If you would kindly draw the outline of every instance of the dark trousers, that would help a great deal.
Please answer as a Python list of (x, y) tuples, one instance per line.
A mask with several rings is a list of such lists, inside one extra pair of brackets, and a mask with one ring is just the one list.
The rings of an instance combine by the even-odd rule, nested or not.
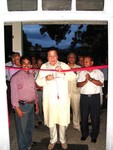
[(108, 93), (108, 81), (104, 81), (104, 87), (102, 88), (103, 92), (103, 102), (102, 107), (103, 109), (107, 109), (107, 100), (106, 96)]
[(7, 96), (8, 106), (8, 110), (9, 116), (12, 111), (11, 96), (11, 92), (10, 85), (10, 81), (6, 81), (7, 87)]
[[(100, 94), (88, 95), (81, 94), (80, 100), (80, 104), (81, 120), (81, 132), (83, 137), (88, 137), (86, 136), (90, 135), (92, 139), (96, 139), (99, 133), (100, 125)], [(92, 127), (92, 131), (90, 132), (89, 133), (88, 121), (89, 113), (90, 115)]]
[(19, 118), (16, 112), (15, 113), (15, 117), (16, 129), (17, 133), (18, 145), (18, 149), (21, 150), (28, 150), (28, 148), (32, 143), (32, 133), (34, 126), (34, 104), (26, 104), (24, 105), (20, 104), (20, 106), (19, 106), (22, 111), (24, 112), (24, 116), (20, 118), (20, 116)]

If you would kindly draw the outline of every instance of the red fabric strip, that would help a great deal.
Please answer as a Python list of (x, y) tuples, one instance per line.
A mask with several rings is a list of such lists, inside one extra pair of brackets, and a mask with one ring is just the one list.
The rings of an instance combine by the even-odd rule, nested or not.
[[(60, 70), (48, 69), (43, 69), (33, 68), (28, 69), (30, 70), (34, 70), (47, 71), (61, 72), (68, 72), (73, 71), (74, 72), (79, 71), (88, 70), (101, 69), (108, 68), (108, 65), (104, 65), (100, 66), (94, 66), (86, 68), (75, 68), (66, 70), (62, 70), (58, 71)], [(26, 70), (24, 68), (10, 67), (12, 66), (8, 66), (4, 67), (8, 70), (11, 69), (15, 69)]]

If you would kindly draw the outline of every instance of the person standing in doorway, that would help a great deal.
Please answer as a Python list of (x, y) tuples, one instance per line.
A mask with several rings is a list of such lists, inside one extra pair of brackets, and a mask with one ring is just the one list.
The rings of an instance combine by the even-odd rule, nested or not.
[[(92, 69), (88, 70), (85, 70), (80, 72), (78, 79), (77, 86), (80, 87), (80, 94), (81, 92), (80, 101), (80, 105), (81, 123), (81, 131), (82, 137), (81, 135), (81, 140), (85, 141), (88, 136), (90, 135), (91, 137), (91, 142), (96, 143), (99, 132), (100, 126), (100, 94), (102, 90), (102, 88), (104, 81), (104, 76), (102, 72), (98, 69)], [(94, 62), (93, 58), (90, 56), (85, 56), (84, 59), (84, 67), (91, 67), (93, 66)], [(88, 123), (88, 118), (89, 114), (91, 118), (92, 130), (90, 134), (89, 130)]]
[(59, 139), (61, 143), (62, 149), (67, 149), (66, 136), (66, 129), (70, 122), (70, 101), (68, 91), (68, 81), (70, 80), (74, 80), (76, 76), (73, 72), (63, 72), (63, 70), (66, 70), (71, 68), (66, 64), (64, 62), (58, 61), (58, 58), (57, 49), (53, 47), (52, 47), (48, 50), (47, 55), (48, 62), (43, 64), (41, 68), (42, 69), (50, 69), (45, 71), (40, 71), (38, 77), (36, 81), (38, 85), (43, 86), (43, 103), (44, 119), (44, 123), (49, 127), (50, 131), (50, 142), (48, 146), (48, 150), (52, 150), (54, 147), (58, 139), (57, 136), (57, 124), (59, 128)]
[(29, 150), (32, 144), (32, 131), (34, 127), (34, 102), (36, 106), (36, 113), (40, 112), (39, 111), (38, 106), (38, 99), (36, 91), (35, 82), (34, 77), (29, 71), (31, 67), (31, 63), (29, 58), (25, 56), (26, 57), (22, 56), (20, 61), (22, 68), (23, 69), (19, 71), (14, 75), (12, 76), (11, 81), (11, 99), (12, 105), (15, 111), (15, 120), (17, 133), (18, 143), (19, 150)]
[[(77, 78), (72, 81), (69, 81), (69, 85), (68, 87), (70, 99), (71, 109), (72, 107), (73, 119), (73, 128), (78, 129), (76, 130), (80, 131), (80, 88), (77, 87)], [(76, 61), (76, 57), (75, 53), (71, 52), (70, 52), (67, 57), (67, 59), (69, 67), (73, 69), (74, 68), (80, 68), (80, 66), (75, 63)], [(79, 72), (75, 72), (78, 77)]]
[[(39, 127), (37, 126), (39, 125), (43, 125), (43, 119), (44, 121), (43, 112), (43, 105), (42, 107), (43, 99), (43, 87), (40, 86), (36, 84), (36, 90), (38, 95), (38, 99), (39, 111), (38, 115), (35, 115), (36, 119), (35, 120), (35, 128)], [(43, 60), (41, 58), (37, 58), (36, 63), (37, 64), (37, 68), (40, 69), (43, 63)], [(35, 81), (37, 79), (39, 72), (39, 70), (38, 71), (37, 69), (35, 76)]]

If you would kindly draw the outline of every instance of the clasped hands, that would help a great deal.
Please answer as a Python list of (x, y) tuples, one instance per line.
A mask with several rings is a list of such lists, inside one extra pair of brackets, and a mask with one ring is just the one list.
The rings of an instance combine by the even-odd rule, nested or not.
[(86, 75), (86, 80), (88, 83), (88, 80), (91, 81), (93, 80), (88, 72)]

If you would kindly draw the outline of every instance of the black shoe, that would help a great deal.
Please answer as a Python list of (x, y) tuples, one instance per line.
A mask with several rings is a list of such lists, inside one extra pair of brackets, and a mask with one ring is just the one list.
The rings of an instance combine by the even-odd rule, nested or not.
[(40, 121), (39, 120), (38, 125), (43, 125), (42, 121)]
[(91, 142), (96, 143), (97, 141), (97, 139), (91, 139)]
[(37, 145), (37, 142), (34, 142), (33, 140), (32, 145), (32, 146), (35, 145)]
[(31, 150), (33, 146), (36, 146), (37, 144), (37, 142), (32, 142), (32, 143), (28, 148), (28, 150)]
[(81, 137), (81, 140), (84, 141), (86, 140), (86, 137)]

